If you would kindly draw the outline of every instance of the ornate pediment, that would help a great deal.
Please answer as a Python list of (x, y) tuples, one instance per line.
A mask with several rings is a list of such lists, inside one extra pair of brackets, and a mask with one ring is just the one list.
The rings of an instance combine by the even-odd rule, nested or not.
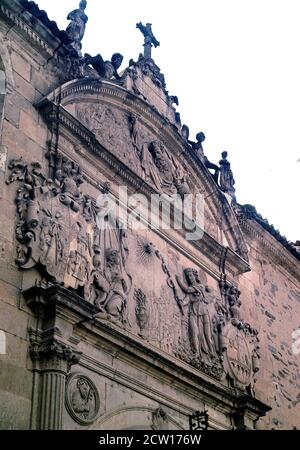
[(137, 191), (163, 193), (169, 195), (202, 194), (205, 202), (204, 215), (204, 231), (221, 245), (240, 256), (243, 260), (248, 261), (247, 248), (236, 216), (226, 196), (217, 185), (211, 173), (175, 127), (144, 100), (131, 93), (115, 82), (86, 79), (66, 83), (60, 90), (59, 98), (57, 96), (58, 90), (51, 94), (38, 105), (51, 130), (55, 129), (56, 117), (61, 117), (61, 125), (69, 129), (75, 138), (86, 144), (94, 153), (103, 156), (105, 151), (105, 160), (113, 159), (114, 163), (126, 171), (126, 176), (136, 180)]

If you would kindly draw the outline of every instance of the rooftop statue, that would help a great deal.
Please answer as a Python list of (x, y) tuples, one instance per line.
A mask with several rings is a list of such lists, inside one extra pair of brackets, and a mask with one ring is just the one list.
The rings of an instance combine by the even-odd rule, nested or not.
[(69, 13), (67, 17), (67, 20), (71, 21), (66, 30), (66, 33), (71, 42), (71, 45), (77, 53), (80, 58), (81, 56), (81, 52), (82, 46), (81, 42), (84, 36), (85, 31), (86, 27), (86, 23), (88, 22), (88, 18), (86, 14), (85, 15), (85, 10), (87, 6), (87, 0), (81, 0), (79, 5), (79, 9), (77, 9)]
[(189, 140), (189, 132), (190, 134), (189, 128), (188, 126), (184, 124), (182, 127), (181, 132), (181, 134), (184, 140), (187, 141)]
[(84, 59), (85, 63), (92, 66), (102, 78), (113, 79), (111, 78), (120, 79), (118, 72), (118, 68), (119, 69), (123, 61), (123, 57), (120, 53), (116, 53), (112, 55), (111, 61), (104, 61), (101, 55), (99, 54), (93, 57), (88, 54), (84, 54)]
[(219, 167), (216, 165), (210, 162), (206, 156), (205, 157), (204, 152), (202, 144), (206, 138), (204, 133), (203, 132), (199, 132), (196, 136), (196, 141), (198, 142), (188, 141), (190, 145), (191, 145), (197, 156), (206, 167), (215, 171), (213, 175), (213, 177), (217, 183), (218, 181)]
[(144, 36), (144, 57), (147, 58), (151, 58), (151, 49), (153, 45), (156, 49), (159, 45), (160, 47), (160, 42), (156, 39), (152, 31), (152, 24), (148, 23), (144, 25), (140, 22), (136, 24), (136, 28), (137, 28), (141, 31)]
[(228, 154), (226, 151), (222, 152), (222, 158), (219, 162), (220, 168), (220, 179), (219, 181), (221, 190), (226, 193), (234, 197), (235, 191), (235, 187), (234, 189), (235, 182), (231, 168), (230, 163), (227, 159)]

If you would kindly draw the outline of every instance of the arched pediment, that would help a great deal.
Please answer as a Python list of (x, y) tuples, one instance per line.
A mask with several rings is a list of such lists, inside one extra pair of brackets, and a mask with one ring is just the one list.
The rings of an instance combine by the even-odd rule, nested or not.
[(66, 83), (50, 94), (38, 105), (52, 129), (50, 122), (56, 116), (50, 111), (58, 106), (61, 113), (67, 117), (63, 124), (72, 122), (74, 126), (69, 126), (73, 131), (77, 128), (80, 140), (84, 140), (84, 134), (88, 135), (87, 142), (96, 142), (126, 168), (126, 173), (132, 173), (135, 178), (143, 182), (153, 192), (172, 194), (184, 193), (201, 194), (204, 199), (204, 230), (207, 236), (223, 247), (229, 248), (231, 253), (236, 255), (246, 263), (241, 271), (247, 270), (247, 248), (235, 213), (208, 170), (202, 163), (182, 136), (179, 127), (172, 124), (147, 102), (126, 89), (118, 82), (86, 78)]
[(155, 423), (155, 415), (157, 410), (146, 406), (127, 406), (122, 408), (117, 408), (101, 417), (89, 428), (92, 430), (150, 430), (158, 429), (179, 430), (184, 430), (183, 425), (176, 420), (175, 420), (167, 413), (165, 417), (165, 428), (161, 425), (162, 428), (159, 427), (159, 424)]

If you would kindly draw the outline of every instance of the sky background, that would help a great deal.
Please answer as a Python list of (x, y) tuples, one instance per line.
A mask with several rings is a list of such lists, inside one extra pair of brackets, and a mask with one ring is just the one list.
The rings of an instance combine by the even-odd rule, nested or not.
[[(300, 5), (299, 0), (225, 0), (115, 0), (107, 3), (102, 0), (88, 0), (87, 14), (89, 18), (83, 44), (83, 51), (93, 55), (100, 53), (106, 61), (117, 51), (124, 55), (123, 70), (131, 58), (136, 59), (143, 50), (143, 35), (134, 27), (139, 21), (152, 23), (153, 32), (162, 45), (153, 51), (153, 58), (164, 74), (170, 95), (178, 96), (182, 123), (189, 126), (191, 140), (199, 130), (205, 133), (204, 151), (212, 162), (218, 162), (222, 151), (227, 150), (236, 182), (236, 192), (238, 203), (250, 203), (291, 241), (300, 240), (300, 207), (299, 196), (300, 174)], [(46, 10), (50, 19), (56, 21), (60, 29), (66, 29), (68, 22), (66, 18), (69, 12), (78, 7), (79, 0), (36, 0), (40, 8)]]

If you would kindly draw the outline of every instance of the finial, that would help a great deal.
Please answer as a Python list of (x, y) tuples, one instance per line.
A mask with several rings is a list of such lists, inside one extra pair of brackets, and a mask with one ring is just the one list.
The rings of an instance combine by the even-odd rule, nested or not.
[(136, 28), (138, 28), (142, 33), (144, 37), (144, 57), (148, 59), (149, 58), (151, 58), (151, 49), (153, 45), (156, 49), (159, 45), (160, 47), (160, 42), (156, 39), (152, 31), (152, 24), (148, 23), (144, 25), (140, 22), (136, 24)]

